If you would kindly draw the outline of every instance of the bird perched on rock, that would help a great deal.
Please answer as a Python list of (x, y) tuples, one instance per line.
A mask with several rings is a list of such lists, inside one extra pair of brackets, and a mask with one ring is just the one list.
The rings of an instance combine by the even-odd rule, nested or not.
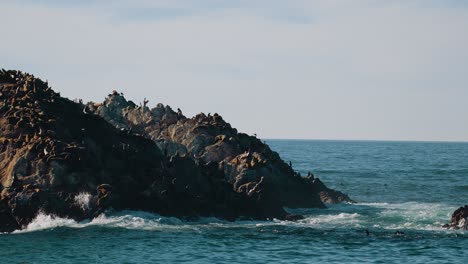
[(89, 114), (88, 107), (89, 106), (85, 105), (83, 111), (84, 114)]

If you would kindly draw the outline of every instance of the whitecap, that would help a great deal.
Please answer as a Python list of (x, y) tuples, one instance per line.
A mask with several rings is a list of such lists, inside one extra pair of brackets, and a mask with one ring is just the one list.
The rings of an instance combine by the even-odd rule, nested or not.
[[(342, 228), (350, 229), (365, 228), (417, 230), (443, 230), (441, 226), (448, 221), (454, 208), (441, 204), (417, 203), (363, 203), (355, 205), (347, 205), (333, 206), (326, 210), (304, 210), (305, 218), (296, 222), (278, 220), (268, 221), (242, 221), (230, 222), (211, 217), (200, 218), (196, 221), (186, 221), (173, 217), (164, 217), (153, 213), (137, 211), (106, 212), (91, 220), (78, 223), (70, 219), (57, 217), (52, 215), (39, 214), (33, 221), (20, 232), (29, 232), (60, 227), (80, 228), (92, 226), (115, 227), (128, 229), (176, 232), (182, 231), (201, 232), (201, 230), (215, 228), (256, 228), (266, 226), (288, 226), (302, 228), (323, 228), (327, 229)], [(76, 199), (85, 205), (89, 195), (83, 194)]]
[(58, 217), (58, 216), (40, 213), (25, 227), (21, 230), (18, 230), (13, 233), (21, 233), (38, 231), (57, 228), (59, 227), (80, 228), (93, 226), (116, 227), (128, 229), (149, 230), (162, 230), (173, 231), (190, 229), (191, 230), (199, 231), (199, 225), (206, 225), (213, 222), (217, 223), (221, 223), (221, 220), (213, 221), (213, 218), (202, 218), (201, 222), (186, 222), (174, 217), (163, 217), (157, 214), (140, 211), (120, 211), (122, 212), (110, 213), (104, 213), (89, 221), (77, 222), (71, 219)]
[(67, 226), (72, 226), (77, 227), (79, 226), (77, 222), (73, 220), (65, 218), (61, 218), (56, 216), (44, 214), (45, 213), (39, 213), (33, 220), (33, 221), (26, 226), (26, 227), (21, 230), (14, 231), (13, 233), (21, 233), (37, 231), (56, 228), (58, 227)]
[(329, 226), (338, 226), (336, 227), (345, 226), (355, 226), (362, 222), (362, 216), (357, 213), (340, 213), (336, 214), (327, 214), (321, 215), (309, 216), (299, 222), (308, 225)]
[(367, 215), (367, 220), (370, 226), (393, 230), (398, 229), (427, 230), (430, 231), (439, 230), (443, 230), (442, 225), (450, 220), (451, 212), (455, 209), (445, 204), (430, 203), (406, 202), (404, 203), (360, 203), (359, 205), (371, 207), (376, 209), (375, 214)]

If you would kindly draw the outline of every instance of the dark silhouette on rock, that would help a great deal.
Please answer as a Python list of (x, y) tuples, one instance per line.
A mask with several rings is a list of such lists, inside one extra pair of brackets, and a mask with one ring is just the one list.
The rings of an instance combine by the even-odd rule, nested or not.
[(443, 226), (446, 228), (454, 229), (458, 230), (459, 229), (468, 230), (468, 205), (464, 205), (464, 206), (457, 209), (456, 209), (452, 215), (450, 224), (447, 224)]
[[(134, 103), (117, 94), (111, 95), (93, 111), (118, 128), (131, 129), (135, 133), (152, 140), (159, 146), (168, 157), (178, 155), (194, 159), (198, 163), (216, 163), (227, 182), (233, 185), (233, 189), (238, 192), (248, 192), (263, 178), (266, 185), (274, 192), (276, 197), (283, 206), (294, 208), (301, 207), (326, 207), (321, 203), (353, 202), (348, 196), (336, 191), (329, 189), (317, 178), (311, 173), (305, 178), (294, 172), (293, 168), (282, 160), (277, 153), (273, 151), (264, 143), (255, 136), (240, 133), (216, 113), (214, 115), (201, 113), (192, 118), (183, 117), (181, 110), (174, 112), (170, 107), (159, 104), (153, 109), (137, 107)], [(90, 103), (87, 105), (96, 105), (96, 103)]]
[(190, 219), (200, 216), (213, 216), (230, 220), (242, 218), (264, 220), (273, 218), (295, 220), (302, 217), (288, 214), (282, 207), (325, 207), (321, 200), (333, 202), (351, 201), (345, 194), (326, 188), (318, 179), (300, 177), (274, 152), (265, 144), (256, 138), (237, 132), (217, 114), (208, 116), (201, 114), (189, 119), (184, 116), (180, 110), (176, 113), (168, 106), (159, 105), (150, 110), (146, 103), (139, 107), (115, 91), (102, 103), (90, 103), (83, 105), (80, 101), (74, 102), (62, 97), (41, 80), (22, 72), (1, 70), (0, 78), (0, 232), (8, 232), (25, 227), (40, 212), (80, 220), (92, 218), (109, 208), (119, 209), (146, 210), (164, 215)]

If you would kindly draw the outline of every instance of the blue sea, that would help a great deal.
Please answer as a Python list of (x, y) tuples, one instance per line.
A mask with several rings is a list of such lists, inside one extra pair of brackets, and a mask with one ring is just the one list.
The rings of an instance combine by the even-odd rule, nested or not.
[[(328, 209), (297, 209), (292, 211), (306, 215), (305, 219), (297, 222), (273, 221), (268, 222), (256, 221), (228, 222), (213, 218), (204, 218), (192, 223), (145, 212), (126, 211), (120, 212), (109, 212), (91, 221), (80, 223), (47, 215), (40, 215), (23, 231), (0, 235), (0, 263), (338, 263), (468, 263), (468, 231), (445, 230), (440, 226), (449, 221), (452, 212), (458, 207), (468, 203), (468, 143), (383, 142), (363, 141), (323, 141), (267, 140), (268, 144), (304, 176), (310, 170), (327, 185), (347, 193), (357, 204), (330, 205)], [(400, 236), (393, 234), (398, 230), (405, 234)], [(370, 230), (370, 235), (366, 237), (365, 230)]]

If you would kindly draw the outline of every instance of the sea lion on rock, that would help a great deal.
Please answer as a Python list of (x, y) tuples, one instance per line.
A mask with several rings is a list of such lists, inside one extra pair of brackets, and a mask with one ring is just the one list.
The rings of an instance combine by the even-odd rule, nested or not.
[[(0, 120), (3, 124), (0, 137), (6, 139), (0, 150), (4, 164), (16, 164), (16, 153), (29, 152), (27, 173), (35, 173), (18, 178), (19, 185), (34, 184), (40, 191), (34, 197), (35, 207), (28, 206), (26, 217), (17, 213), (9, 204), (22, 194), (12, 193), (0, 202), (0, 233), (13, 223), (2, 222), (19, 218), (21, 225), (29, 223), (40, 208), (47, 206), (48, 212), (78, 220), (94, 215), (110, 207), (117, 209), (144, 210), (167, 216), (185, 217), (194, 215), (219, 217), (232, 220), (242, 217), (249, 219), (287, 219), (286, 207), (294, 208), (305, 207), (324, 208), (318, 192), (328, 189), (323, 185), (314, 185), (308, 180), (296, 177), (294, 173), (278, 155), (257, 138), (239, 132), (217, 114), (208, 118), (203, 113), (189, 119), (160, 104), (149, 112), (140, 112), (134, 103), (128, 101), (114, 91), (101, 107), (91, 107), (91, 103), (84, 105), (59, 96), (46, 83), (32, 77), (27, 85), (29, 98), (24, 99), (22, 91), (14, 92), (29, 75), (9, 70), (6, 74), (0, 73), (2, 99), (6, 100), (6, 106), (0, 109)], [(85, 215), (79, 210), (70, 210), (65, 197), (72, 197), (81, 192), (97, 194), (91, 205), (92, 211)], [(169, 156), (178, 150), (185, 158), (174, 158), (172, 165), (167, 164), (169, 159), (158, 146), (156, 140), (166, 140), (172, 147)], [(248, 150), (256, 158), (244, 157), (234, 164), (228, 162)], [(17, 120), (29, 114), (35, 129), (31, 131), (30, 126)], [(23, 138), (30, 133), (34, 135), (34, 144), (24, 144)], [(235, 187), (252, 181), (248, 189), (240, 194)], [(133, 128), (134, 134), (122, 132), (115, 127)], [(25, 99), (34, 103), (29, 110), (23, 105)], [(227, 140), (214, 141), (217, 135), (226, 135)], [(8, 167), (2, 167), (0, 171), (1, 175), (5, 174)], [(188, 194), (184, 192), (184, 186), (190, 186)], [(10, 109), (15, 116), (5, 115)], [(31, 90), (32, 84), (36, 85), (36, 91)], [(167, 195), (161, 195), (162, 190), (167, 190)], [(208, 160), (201, 160), (206, 156), (213, 157)], [(16, 121), (11, 126), (7, 121)], [(57, 142), (62, 142), (63, 147), (59, 147)], [(256, 153), (260, 153), (262, 158), (257, 158)], [(53, 124), (48, 123), (53, 118)]]

